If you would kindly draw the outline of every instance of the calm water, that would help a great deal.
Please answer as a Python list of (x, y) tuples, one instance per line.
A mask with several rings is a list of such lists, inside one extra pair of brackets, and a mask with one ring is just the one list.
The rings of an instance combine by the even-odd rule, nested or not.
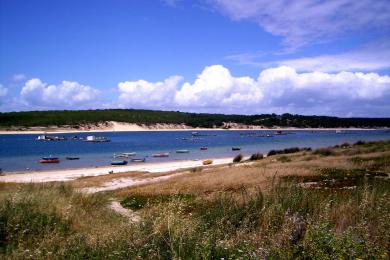
[[(82, 137), (93, 134), (110, 138), (112, 142), (102, 143), (89, 143), (78, 140), (54, 141), (35, 141), (37, 135), (0, 135), (0, 167), (5, 172), (27, 170), (25, 169), (36, 170), (85, 167), (109, 165), (114, 153), (131, 152), (137, 152), (136, 158), (146, 157), (146, 162), (152, 162), (227, 157), (232, 157), (239, 153), (246, 155), (256, 152), (266, 153), (272, 149), (279, 149), (291, 147), (324, 147), (345, 142), (355, 142), (359, 140), (373, 141), (390, 139), (390, 132), (384, 130), (366, 131), (352, 131), (347, 134), (337, 134), (333, 131), (285, 131), (292, 133), (285, 135), (276, 135), (272, 137), (252, 137), (240, 135), (252, 133), (263, 135), (274, 133), (276, 131), (228, 131), (199, 131), (207, 136), (200, 136), (201, 140), (192, 141), (180, 139), (191, 137), (191, 132), (183, 131), (129, 132), (93, 133), (78, 133), (77, 136)], [(60, 164), (43, 164), (37, 163), (41, 157), (50, 155), (61, 158)], [(154, 158), (150, 155), (158, 152), (170, 152), (170, 158)], [(73, 161), (66, 161), (65, 156), (78, 156), (81, 160)], [(176, 149), (186, 149), (191, 151), (187, 154), (175, 154)], [(232, 146), (240, 146), (242, 151), (231, 151)], [(208, 151), (200, 151), (200, 146), (208, 146)], [(66, 136), (74, 136), (75, 132), (71, 134), (58, 134)]]

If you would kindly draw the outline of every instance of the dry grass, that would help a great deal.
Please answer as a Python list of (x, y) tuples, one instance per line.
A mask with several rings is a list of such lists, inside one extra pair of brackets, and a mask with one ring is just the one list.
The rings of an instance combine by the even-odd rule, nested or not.
[[(7, 258), (60, 258), (81, 259), (85, 258), (148, 259), (217, 259), (260, 258), (283, 259), (299, 258), (306, 259), (334, 259), (355, 258), (368, 259), (389, 258), (390, 216), (389, 179), (379, 174), (390, 172), (390, 141), (342, 148), (333, 148), (330, 156), (316, 155), (308, 151), (291, 154), (275, 155), (262, 160), (160, 174), (126, 173), (80, 179), (68, 185), (58, 184), (32, 184), (28, 185), (0, 184), (0, 224), (5, 236), (0, 236), (0, 256)], [(142, 178), (147, 179), (179, 172), (183, 173), (160, 183), (147, 184), (111, 192), (90, 195), (77, 192), (71, 187), (95, 186), (117, 178)], [(137, 213), (143, 218), (140, 225), (133, 225), (111, 211), (107, 206), (112, 197), (137, 207)], [(327, 179), (341, 180), (356, 178), (352, 188), (340, 189), (326, 184)], [(303, 179), (314, 179), (325, 184), (314, 188), (302, 186)], [(289, 159), (280, 162), (282, 155)]]

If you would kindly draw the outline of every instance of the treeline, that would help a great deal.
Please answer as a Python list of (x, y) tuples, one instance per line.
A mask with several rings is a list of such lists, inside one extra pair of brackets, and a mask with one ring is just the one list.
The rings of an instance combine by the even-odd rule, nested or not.
[(267, 127), (279, 126), (284, 127), (317, 128), (356, 127), (390, 127), (390, 118), (343, 118), (323, 116), (307, 116), (287, 114), (278, 115), (274, 114), (250, 115), (231, 115), (217, 114), (195, 113), (187, 113), (175, 111), (133, 110), (135, 109), (108, 109), (106, 110), (84, 110), (72, 111), (68, 110), (58, 111), (40, 111), (18, 112), (0, 113), (0, 127), (21, 127), (44, 126), (54, 125), (61, 126), (67, 125), (76, 126), (87, 124), (96, 124), (107, 121), (114, 121), (149, 125), (158, 123), (181, 124), (183, 123), (192, 127), (205, 127), (209, 128), (216, 127), (222, 127), (224, 122), (229, 122), (250, 125), (257, 125)]

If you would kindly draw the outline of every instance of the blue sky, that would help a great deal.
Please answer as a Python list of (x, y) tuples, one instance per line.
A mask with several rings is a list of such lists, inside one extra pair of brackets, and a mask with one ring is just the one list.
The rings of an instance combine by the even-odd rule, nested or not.
[(319, 114), (343, 116), (390, 116), (390, 4), (388, 0), (368, 1), (341, 0), (333, 1), (304, 0), (300, 1), (226, 0), (161, 1), (157, 0), (136, 1), (126, 0), (105, 1), (101, 0), (66, 1), (20, 0), (1, 0), (0, 32), (0, 111), (105, 108), (143, 108), (202, 112), (245, 113), (282, 113)]

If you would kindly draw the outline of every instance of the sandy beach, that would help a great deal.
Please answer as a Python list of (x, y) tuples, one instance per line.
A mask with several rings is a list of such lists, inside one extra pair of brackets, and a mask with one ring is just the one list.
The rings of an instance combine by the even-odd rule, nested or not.
[[(159, 173), (168, 172), (181, 169), (185, 169), (203, 166), (202, 164), (202, 160), (184, 160), (182, 161), (177, 161), (157, 163), (150, 163), (122, 166), (109, 166), (90, 168), (67, 169), (43, 171), (30, 171), (6, 174), (0, 176), (0, 182), (10, 182), (21, 183), (40, 182), (70, 181), (83, 177), (87, 177), (105, 175), (112, 171), (113, 173), (134, 172)], [(214, 159), (212, 165), (218, 165), (227, 164), (232, 162), (232, 158), (220, 158), (218, 159)]]
[(194, 128), (181, 124), (163, 124), (143, 125), (121, 122), (109, 121), (96, 125), (84, 125), (77, 128), (62, 126), (38, 127), (32, 127), (14, 130), (14, 128), (4, 129), (0, 129), (0, 134), (57, 134), (72, 133), (105, 132), (125, 132), (148, 131), (192, 131), (215, 130), (287, 130), (292, 130), (296, 131), (309, 130), (315, 131), (344, 130), (377, 130), (374, 128), (304, 128), (284, 127), (266, 128), (261, 126), (237, 124), (233, 123), (229, 124), (229, 128)]

